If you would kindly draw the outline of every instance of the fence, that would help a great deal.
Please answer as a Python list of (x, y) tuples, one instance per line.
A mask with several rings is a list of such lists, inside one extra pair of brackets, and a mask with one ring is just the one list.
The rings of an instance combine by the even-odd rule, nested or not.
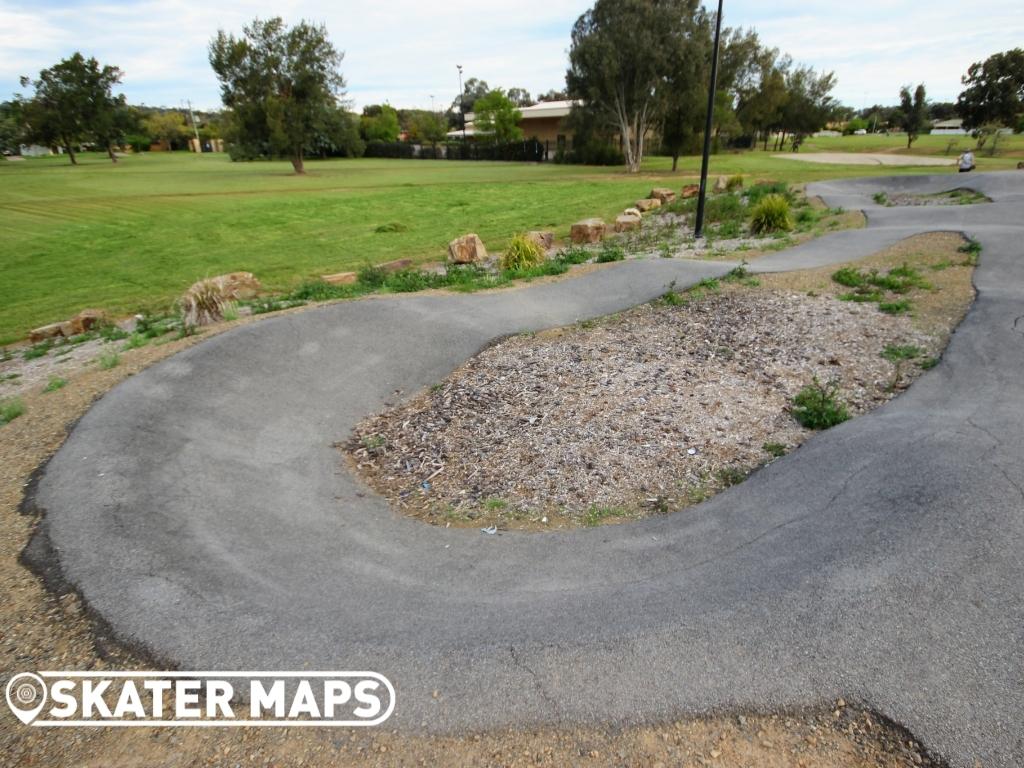
[(369, 142), (366, 146), (365, 157), (385, 158), (409, 158), (525, 162), (542, 162), (549, 158), (549, 147), (536, 139), (497, 144), (472, 142), (439, 144), (435, 147), (404, 142)]

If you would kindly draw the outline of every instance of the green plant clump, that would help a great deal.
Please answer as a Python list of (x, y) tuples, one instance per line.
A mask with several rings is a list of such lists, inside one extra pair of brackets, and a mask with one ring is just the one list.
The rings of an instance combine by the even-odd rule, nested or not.
[(850, 419), (846, 405), (838, 397), (838, 383), (834, 382), (824, 385), (815, 377), (810, 385), (806, 386), (794, 397), (791, 412), (794, 418), (804, 427), (810, 429), (826, 429)]
[(25, 412), (25, 407), (22, 401), (17, 398), (0, 401), (0, 427), (14, 420)]
[(44, 393), (48, 393), (56, 391), (67, 385), (67, 380), (57, 376), (51, 376), (48, 383), (44, 389)]
[(596, 263), (607, 263), (625, 260), (625, 253), (622, 248), (616, 245), (606, 242), (602, 247), (596, 258)]
[(542, 264), (546, 258), (545, 253), (538, 243), (522, 235), (516, 235), (510, 242), (507, 248), (500, 258), (499, 266), (502, 271), (512, 271), (536, 267)]
[(785, 197), (775, 194), (770, 194), (761, 199), (753, 208), (751, 216), (751, 229), (754, 233), (787, 232), (793, 229), (794, 223), (790, 213), (790, 203)]
[(914, 345), (886, 345), (881, 354), (882, 357), (894, 363), (902, 361), (915, 359), (923, 354), (923, 349)]
[(118, 354), (112, 352), (101, 355), (98, 359), (98, 365), (103, 370), (109, 370), (119, 365), (121, 360)]

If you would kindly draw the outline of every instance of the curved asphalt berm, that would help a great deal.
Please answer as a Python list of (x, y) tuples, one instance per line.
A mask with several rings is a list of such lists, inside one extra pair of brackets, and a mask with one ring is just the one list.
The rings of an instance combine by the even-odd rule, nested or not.
[[(660, 259), (626, 262), (573, 279), (491, 294), (367, 299), (269, 319), (210, 339), (124, 382), (89, 410), (47, 468), (34, 499), (47, 514), (28, 554), (52, 543), (64, 573), (121, 638), (191, 669), (373, 669), (390, 677), (398, 691), (395, 727), (447, 731), (521, 725), (658, 719), (735, 708), (759, 710), (820, 704), (843, 695), (906, 725), (931, 751), (957, 765), (1013, 766), (1024, 763), (1024, 257), (1024, 173), (835, 182), (811, 188), (832, 204), (866, 209), (868, 229), (837, 234), (757, 261), (758, 270), (787, 269), (856, 259), (922, 230), (963, 230), (985, 244), (975, 281), (980, 294), (940, 364), (890, 405), (817, 436), (744, 483), (693, 509), (632, 524), (544, 535), (503, 534), (436, 528), (400, 516), (348, 474), (333, 444), (390, 397), (432, 384), (496, 336), (609, 313), (656, 297), (673, 278), (682, 286), (730, 266)], [(871, 204), (876, 189), (936, 191), (967, 183), (997, 201), (984, 206), (886, 209)]]

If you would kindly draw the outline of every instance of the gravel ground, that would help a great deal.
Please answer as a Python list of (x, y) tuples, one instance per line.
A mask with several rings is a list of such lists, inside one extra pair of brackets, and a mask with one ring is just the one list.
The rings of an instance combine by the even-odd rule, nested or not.
[[(716, 291), (691, 291), (679, 307), (660, 302), (599, 321), (536, 335), (514, 337), (487, 348), (435, 387), (361, 423), (345, 445), (348, 460), (367, 483), (405, 513), (440, 524), (544, 530), (625, 520), (680, 509), (738, 481), (782, 450), (793, 450), (812, 434), (793, 419), (788, 410), (793, 396), (815, 379), (837, 383), (852, 416), (863, 413), (894, 397), (923, 371), (919, 363), (891, 362), (880, 355), (888, 345), (920, 347), (920, 362), (938, 354), (970, 301), (969, 268), (948, 276), (968, 289), (949, 292), (956, 307), (931, 308), (941, 290), (921, 291), (928, 317), (882, 314), (875, 305), (838, 301), (832, 293), (792, 290), (783, 279), (767, 285), (729, 284)], [(929, 259), (956, 252), (959, 236), (939, 235), (925, 242)], [(888, 258), (894, 265), (916, 257), (903, 243)]]

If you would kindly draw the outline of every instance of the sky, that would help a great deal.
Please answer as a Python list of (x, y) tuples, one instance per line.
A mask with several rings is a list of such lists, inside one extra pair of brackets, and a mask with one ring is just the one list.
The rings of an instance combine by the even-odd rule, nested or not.
[[(590, 6), (588, 0), (524, 0), (496, 3), (480, 0), (357, 2), (350, 0), (284, 0), (270, 5), (251, 0), (140, 0), (0, 0), (0, 101), (21, 90), (18, 77), (33, 74), (78, 50), (124, 70), (122, 91), (131, 103), (177, 107), (189, 99), (196, 108), (219, 108), (219, 87), (207, 61), (207, 44), (219, 28), (236, 34), (254, 17), (282, 16), (289, 24), (303, 19), (325, 23), (334, 45), (346, 53), (342, 67), (353, 108), (384, 101), (396, 107), (441, 108), (450, 104), (459, 92), (457, 65), (462, 64), (465, 76), (486, 80), (491, 87), (522, 87), (535, 94), (563, 87), (572, 24)], [(989, 0), (980, 8), (960, 0), (821, 2), (802, 0), (725, 0), (724, 25), (757, 29), (763, 42), (823, 71), (834, 70), (839, 80), (834, 95), (849, 106), (896, 103), (901, 84), (924, 82), (931, 101), (953, 101), (960, 90), (960, 77), (971, 63), (1024, 43), (1024, 17), (1019, 0)]]

